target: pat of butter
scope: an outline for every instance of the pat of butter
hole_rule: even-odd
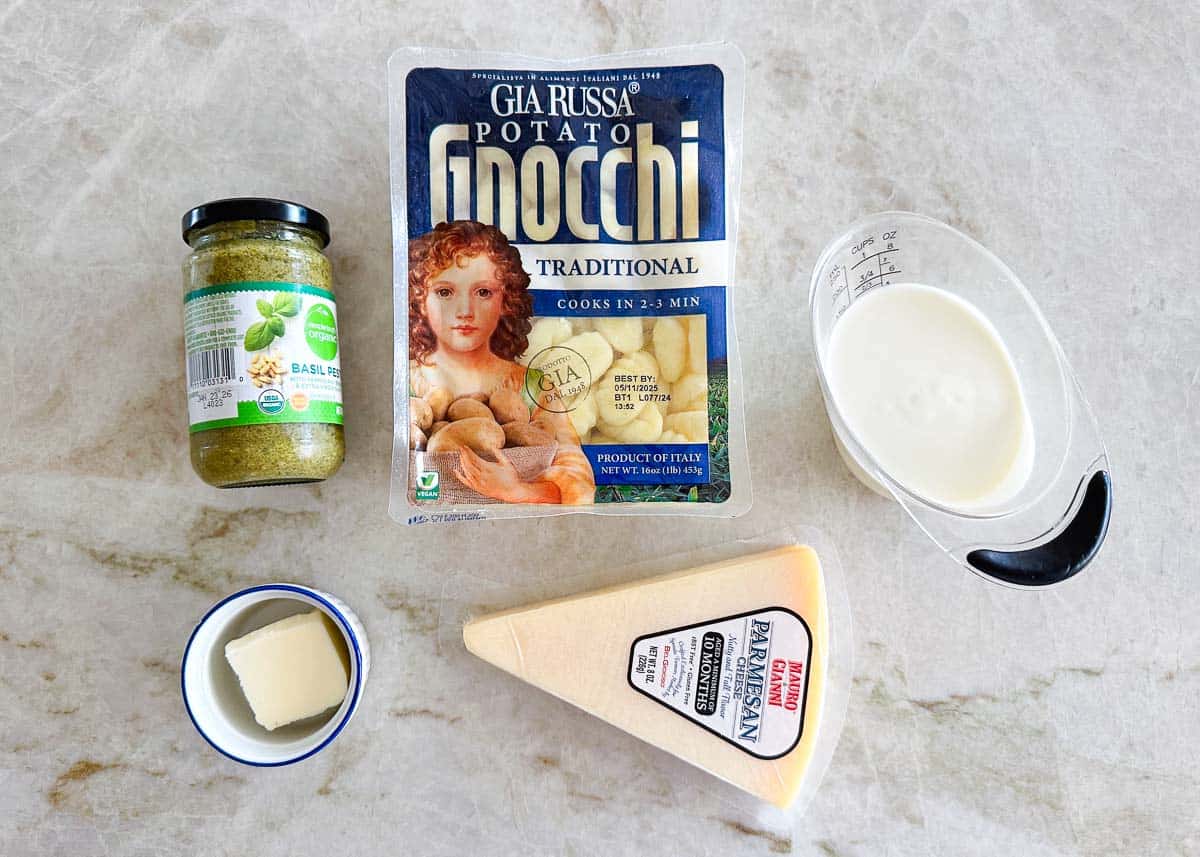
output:
[[[236,674],[256,721],[268,730],[319,714],[343,701],[349,685],[349,670],[339,632],[320,610],[280,620],[227,643],[225,647],[226,658]]]

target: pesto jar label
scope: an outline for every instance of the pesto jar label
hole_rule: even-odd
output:
[[[330,291],[306,284],[267,282],[237,282],[202,288],[187,293],[184,299],[186,367],[190,432],[233,426],[269,423],[323,423],[340,425],[343,421],[339,351],[335,299]]]

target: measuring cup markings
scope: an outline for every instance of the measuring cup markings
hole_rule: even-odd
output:
[[[851,266],[850,271],[856,271],[860,266],[872,263],[869,267],[857,273],[857,284],[850,287],[850,279],[844,265],[834,266],[830,272],[831,297],[833,303],[835,320],[845,312],[853,300],[874,288],[893,284],[895,276],[903,273],[892,259],[901,251],[895,242],[898,230],[893,230],[878,236],[873,234],[865,237],[852,249],[852,255],[863,255],[860,259]],[[877,239],[887,245],[872,254],[867,250],[874,245]],[[844,295],[846,299],[843,305],[838,303]],[[840,285],[832,285],[840,279]]]

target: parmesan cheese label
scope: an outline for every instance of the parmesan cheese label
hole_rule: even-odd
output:
[[[811,632],[801,616],[783,607],[774,607],[640,636],[632,643],[628,671],[628,684],[636,691],[661,704],[758,759],[777,759],[794,749],[803,733],[812,646]]]

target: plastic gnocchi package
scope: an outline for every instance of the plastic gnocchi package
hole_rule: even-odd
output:
[[[750,507],[740,368],[731,307],[740,165],[744,60],[732,45],[712,45],[650,51],[562,62],[510,55],[412,48],[396,51],[389,63],[395,326],[394,439],[390,513],[409,524],[569,513],[738,515]]]

